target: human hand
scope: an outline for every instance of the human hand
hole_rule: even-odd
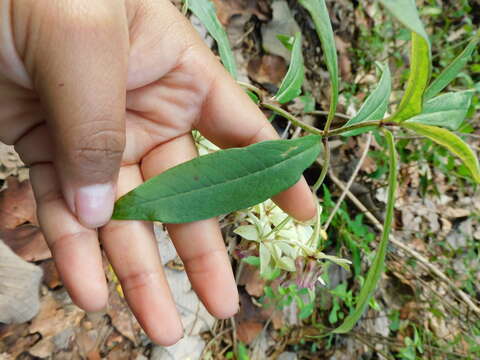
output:
[[[159,260],[152,224],[138,221],[109,221],[115,198],[138,186],[145,180],[198,155],[190,131],[196,128],[206,137],[221,147],[235,147],[276,138],[277,134],[257,107],[234,82],[184,18],[168,0],[87,1],[61,0],[42,2],[31,0],[0,0],[0,141],[14,145],[24,162],[30,166],[30,175],[38,206],[38,218],[65,286],[76,304],[88,311],[97,311],[105,308],[108,293],[103,269],[99,239],[120,281],[128,303],[141,325],[153,341],[166,346],[177,341],[183,336],[182,326]],[[238,309],[238,295],[229,260],[216,218],[187,224],[165,225],[184,264],[193,288],[209,311],[217,318],[231,317]],[[307,220],[315,215],[315,203],[304,179],[274,200],[286,211],[300,220]]]

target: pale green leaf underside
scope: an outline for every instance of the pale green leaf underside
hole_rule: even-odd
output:
[[[414,122],[403,122],[402,126],[430,139],[440,145],[448,149],[452,153],[460,158],[464,164],[469,170],[474,180],[478,183],[480,183],[480,168],[477,156],[475,154],[471,148],[459,137],[453,133],[445,129],[429,125],[422,124]]]
[[[451,81],[453,81],[460,71],[462,70],[469,60],[477,46],[480,40],[480,30],[477,33],[467,46],[442,72],[429,86],[425,93],[424,99],[427,100],[432,98],[442,91]]]
[[[382,73],[379,83],[372,93],[367,98],[355,117],[349,120],[344,126],[348,126],[367,121],[383,119],[388,107],[391,90],[391,73],[388,64],[377,63],[378,66]],[[374,127],[361,128],[363,129],[354,130],[341,134],[344,136],[352,136],[367,132],[375,128]]]
[[[402,122],[422,112],[423,104],[423,95],[430,79],[430,51],[427,43],[423,37],[412,31],[412,40],[410,62],[411,60],[409,77],[407,83],[405,92],[396,113],[392,117],[392,121]]]
[[[364,284],[357,299],[355,309],[351,312],[340,326],[333,331],[335,333],[347,333],[353,328],[364,312],[367,307],[370,300],[374,293],[384,268],[385,258],[387,250],[389,236],[393,221],[395,198],[397,186],[397,155],[395,147],[393,135],[389,131],[385,131],[386,138],[389,150],[389,184],[387,206],[383,232],[381,240],[374,259],[368,273]]]
[[[448,93],[441,95],[430,100],[425,103],[422,114],[418,115],[406,120],[406,122],[414,122],[443,127],[452,130],[458,130],[465,118],[468,112],[474,92],[472,91],[461,91],[463,92]]]
[[[238,79],[238,74],[234,56],[226,33],[223,27],[217,17],[215,8],[213,4],[210,0],[188,0],[189,9],[197,16],[217,43],[220,57],[224,66],[234,79]]]
[[[325,0],[299,0],[300,4],[307,9],[311,16],[315,25],[317,33],[320,39],[328,71],[330,76],[332,89],[332,97],[330,107],[330,114],[334,114],[337,108],[339,88],[338,61],[333,31],[327,7],[326,6]]]
[[[265,200],[295,184],[299,179],[302,173],[317,157],[320,151],[320,137],[311,135],[300,139],[269,141],[242,148],[237,148],[220,151],[200,157],[172,168],[144,183],[118,200],[115,205],[113,219],[122,220],[136,220],[159,221],[169,223],[179,223],[190,222],[209,218],[252,206]]]
[[[411,31],[416,33],[422,37],[427,43],[430,49],[430,43],[428,35],[426,32],[418,13],[417,6],[416,8],[415,0],[379,0],[382,5],[400,22]]]
[[[302,52],[302,37],[299,31],[295,36],[293,44],[291,60],[288,71],[280,86],[279,90],[275,96],[276,100],[283,104],[288,102],[300,95],[302,86],[304,79],[304,62]]]

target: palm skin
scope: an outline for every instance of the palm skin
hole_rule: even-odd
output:
[[[153,341],[165,345],[172,344],[183,336],[182,326],[161,267],[152,224],[135,221],[111,221],[97,224],[80,215],[83,206],[73,194],[86,184],[103,184],[112,179],[118,197],[150,178],[197,155],[191,132],[194,128],[221,147],[245,146],[255,142],[277,138],[277,134],[258,109],[228,75],[187,22],[169,1],[127,1],[113,11],[111,2],[106,0],[104,10],[115,14],[107,20],[119,24],[111,27],[112,33],[102,32],[90,37],[75,29],[68,37],[63,31],[43,39],[41,31],[47,20],[31,20],[28,27],[23,19],[36,13],[30,0],[13,2],[1,0],[11,11],[13,46],[8,46],[8,36],[3,36],[0,56],[0,141],[13,144],[31,170],[31,179],[37,201],[39,221],[65,285],[75,302],[88,311],[100,311],[107,302],[107,288],[103,270],[99,240],[120,281],[130,308]],[[238,295],[229,260],[216,218],[193,223],[165,226],[182,260],[193,287],[210,312],[220,318],[231,317],[238,309]],[[274,199],[286,211],[301,220],[309,219],[315,215],[314,201],[305,181],[301,181]],[[57,46],[42,56],[44,48],[31,50],[32,36],[40,44],[60,43],[66,50],[55,56]],[[105,18],[80,26],[91,32]],[[111,208],[111,204],[100,203],[91,206]],[[27,37],[28,32],[32,27],[38,31]],[[59,6],[63,0],[56,0],[52,6]],[[92,51],[92,41],[99,45]]]

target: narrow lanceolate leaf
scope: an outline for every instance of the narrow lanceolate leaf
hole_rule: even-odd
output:
[[[122,220],[136,220],[159,221],[169,223],[179,223],[190,222],[209,218],[252,206],[263,201],[295,184],[299,179],[302,173],[317,157],[320,151],[320,136],[308,136],[294,140],[285,140],[269,141],[242,148],[224,150],[200,157],[172,168],[156,177],[149,180],[124,196],[116,202],[113,219]]]
[[[330,104],[329,117],[333,118],[338,102],[339,84],[338,65],[338,61],[333,31],[329,16],[328,10],[326,6],[325,0],[299,0],[300,4],[307,9],[311,16],[315,25],[317,33],[320,39],[331,82],[331,92],[332,94]]]
[[[388,107],[391,90],[391,73],[388,64],[376,63],[382,74],[379,84],[371,94],[367,98],[355,117],[349,120],[344,126],[348,126],[367,121],[383,119]],[[374,127],[368,127],[350,131],[341,135],[345,136],[351,136],[360,134],[374,129]]]
[[[342,324],[332,332],[337,333],[347,333],[353,328],[364,312],[368,305],[370,299],[373,295],[384,269],[385,258],[387,250],[389,236],[393,221],[395,197],[397,186],[397,155],[395,147],[393,135],[389,131],[385,130],[386,139],[389,149],[389,184],[387,206],[383,232],[381,240],[371,267],[368,272],[367,277],[358,297],[355,309],[350,313]]]
[[[427,42],[421,36],[414,32],[412,32],[412,40],[410,62],[410,71],[405,92],[396,113],[392,117],[392,121],[401,122],[421,113],[423,109],[423,96],[429,81],[430,75],[430,50]]]
[[[428,34],[427,34],[420,18],[418,12],[415,2],[415,0],[379,0],[382,5],[400,22],[407,28],[421,36],[430,46]]]
[[[474,91],[461,91],[463,92],[448,93],[441,95],[430,100],[425,103],[422,114],[418,115],[406,120],[406,122],[415,122],[430,125],[440,126],[452,130],[457,130],[463,122],[469,110]]]
[[[302,86],[304,79],[304,64],[302,52],[302,37],[300,32],[297,32],[294,37],[292,49],[291,48],[292,53],[290,65],[287,73],[281,84],[279,89],[275,97],[276,100],[283,104],[288,102],[300,95]]]
[[[460,158],[464,164],[469,170],[474,180],[478,183],[480,183],[480,168],[478,158],[470,147],[458,136],[448,130],[429,125],[413,122],[403,122],[402,126],[430,139],[433,141],[446,148],[452,153]]]
[[[397,112],[393,115],[391,120],[400,122],[405,120],[422,112],[423,96],[428,84],[430,78],[431,62],[431,47],[428,35],[421,21],[415,4],[415,0],[379,0],[382,5],[400,22],[412,32],[412,42],[410,60],[410,71],[405,92]]]
[[[234,79],[237,79],[238,75],[234,56],[226,33],[223,27],[217,17],[214,5],[210,0],[188,0],[189,9],[195,14],[204,25],[210,34],[215,40],[217,43],[220,57],[224,66],[230,73]]]
[[[432,82],[428,88],[425,93],[424,99],[427,100],[432,98],[442,91],[459,73],[462,70],[469,60],[477,46],[480,40],[480,30],[477,33],[464,50],[455,58],[451,64],[447,66],[437,78]]]

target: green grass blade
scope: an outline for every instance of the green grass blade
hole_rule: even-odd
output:
[[[217,17],[215,8],[213,4],[210,0],[188,0],[188,4],[190,11],[196,15],[204,25],[210,34],[215,40],[217,43],[220,56],[222,63],[235,80],[238,78],[238,74],[235,59],[226,33],[223,27]]]
[[[299,0],[300,4],[307,9],[311,16],[315,25],[317,33],[320,39],[325,59],[331,82],[331,96],[329,114],[327,121],[330,124],[335,114],[338,102],[339,90],[339,75],[337,54],[333,31],[329,16],[328,10],[326,6],[325,0]]]
[[[298,181],[303,172],[317,157],[321,148],[320,137],[312,135],[293,140],[284,140],[268,141],[243,148],[228,149],[200,157],[174,167],[151,179],[119,199],[115,205],[113,219],[122,220],[136,220],[159,221],[169,223],[185,223],[210,218],[255,205],[292,186]]]
[[[447,93],[434,98],[428,101],[424,105],[423,113],[406,120],[406,122],[414,122],[447,128],[454,131],[459,129],[468,113],[474,92],[473,90],[466,91]]]
[[[458,136],[448,130],[429,125],[413,122],[403,122],[402,126],[430,139],[440,145],[446,148],[460,159],[469,170],[475,182],[480,183],[480,168],[478,158],[471,148]]]
[[[383,119],[388,107],[391,90],[391,82],[392,84],[391,73],[388,64],[376,63],[382,74],[378,85],[374,90],[367,98],[355,117],[349,120],[344,126],[344,127],[367,121]],[[341,135],[343,136],[354,136],[374,129],[374,127],[367,127],[361,129],[349,131]]]
[[[353,328],[364,312],[367,307],[370,300],[373,295],[381,276],[383,272],[388,243],[389,236],[393,221],[395,197],[397,186],[397,155],[393,136],[391,132],[386,130],[384,131],[389,149],[389,184],[387,206],[383,232],[379,246],[371,267],[368,272],[367,277],[358,297],[354,311],[348,315],[343,324],[333,331],[335,333],[347,333]]]
[[[294,38],[293,45],[291,49],[292,53],[290,65],[287,73],[281,84],[279,89],[274,98],[282,104],[289,102],[301,94],[301,89],[304,79],[304,61],[302,51],[302,37],[300,32],[297,32]]]
[[[442,91],[451,81],[453,81],[458,74],[465,66],[471,57],[478,44],[480,40],[480,30],[477,33],[467,46],[442,72],[430,85],[426,91],[424,97],[425,100],[428,100],[432,98]]]

